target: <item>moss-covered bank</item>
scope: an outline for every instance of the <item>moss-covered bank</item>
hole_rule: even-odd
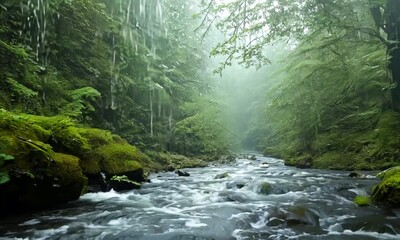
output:
[[[0,184],[0,205],[1,211],[9,211],[47,207],[76,199],[87,189],[88,181],[92,185],[98,184],[102,172],[108,180],[115,175],[125,175],[132,181],[141,182],[145,180],[145,171],[152,169],[162,169],[161,165],[154,162],[147,156],[118,136],[104,130],[82,127],[77,125],[67,117],[58,116],[54,117],[47,117],[13,113],[0,109],[0,153],[4,156],[12,156],[14,160],[2,161],[0,168],[4,184]]]
[[[400,204],[400,167],[394,167],[380,173],[377,177],[381,178],[381,182],[376,186],[374,187],[372,197],[375,201],[380,202],[392,207],[398,207]]]
[[[344,122],[338,122],[336,127],[320,133],[314,141],[306,148],[298,147],[302,144],[294,142],[273,147],[268,147],[263,151],[267,155],[272,155],[284,159],[286,164],[302,168],[313,168],[343,170],[383,170],[400,164],[400,138],[398,134],[393,134],[400,131],[400,114],[390,111],[375,112],[354,117],[351,121]],[[301,141],[305,142],[308,140],[304,139]]]

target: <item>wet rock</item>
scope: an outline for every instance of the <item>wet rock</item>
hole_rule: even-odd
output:
[[[396,207],[400,205],[400,166],[396,167],[393,167],[378,174],[377,177],[381,178],[381,182],[376,186],[373,189],[372,197],[375,201],[383,203],[390,206]]]
[[[186,177],[191,175],[187,172],[179,170],[176,170],[175,173],[179,175],[177,176],[183,176]]]
[[[225,173],[219,174],[214,177],[214,179],[223,179],[229,177],[229,175],[226,171]]]
[[[245,202],[249,201],[249,199],[245,194],[235,191],[224,191],[226,192],[222,192],[218,193],[218,196],[222,198],[224,201],[235,202]]]
[[[275,217],[273,217],[269,219],[266,225],[272,227],[279,226],[285,224],[285,220]]]
[[[302,159],[300,160],[294,165],[298,168],[304,169],[311,168],[313,163],[312,159]]]
[[[135,189],[140,189],[141,185],[141,184],[130,180],[127,176],[123,175],[124,176],[113,176],[110,180],[108,184],[108,189],[112,189],[116,191],[123,191]]]
[[[351,178],[359,178],[363,175],[357,172],[352,172],[348,174],[348,177]]]
[[[269,168],[269,164],[267,162],[263,162],[260,167],[265,168]]]
[[[15,212],[27,210],[33,210],[47,208],[78,199],[87,181],[86,177],[83,175],[82,171],[79,167],[79,158],[70,155],[55,153],[51,155],[53,161],[48,160],[49,154],[43,151],[34,151],[37,149],[31,151],[32,161],[37,160],[36,165],[32,165],[31,169],[24,169],[16,167],[8,172],[10,180],[0,186],[0,210],[2,213]],[[30,163],[29,158],[26,162]]]
[[[291,227],[304,226],[303,225],[316,227],[318,230],[320,226],[318,214],[314,211],[306,207],[302,206],[295,206],[286,210],[275,208],[270,211],[268,215],[267,220],[267,225],[272,226],[283,225]]]
[[[175,171],[176,170],[175,167],[174,167],[170,165],[171,166],[167,166],[166,169],[166,171],[171,172]]]
[[[267,195],[271,193],[271,187],[270,183],[266,182],[264,182],[260,184],[258,188],[257,192],[261,194]]]
[[[250,155],[248,159],[251,160],[257,160],[257,157],[255,155],[251,155],[251,157]]]
[[[354,232],[360,230],[368,232],[372,232],[392,234],[396,235],[400,231],[400,227],[398,223],[398,218],[389,218],[382,216],[377,216],[371,215],[373,216],[366,216],[359,218],[350,218],[343,221],[345,222],[341,224],[344,230],[350,230]]]
[[[106,192],[107,190],[107,184],[106,177],[104,173],[99,173],[101,174],[87,174],[88,182],[87,192]]]
[[[246,184],[246,182],[245,181],[237,180],[238,181],[234,181],[226,183],[226,188],[229,189],[239,189],[243,188]]]
[[[319,227],[319,216],[313,211],[306,207],[300,206],[296,206],[289,209],[288,212],[286,219],[286,222],[288,226],[299,225],[301,224],[315,226]]]

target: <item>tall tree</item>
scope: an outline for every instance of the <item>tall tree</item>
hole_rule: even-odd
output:
[[[386,30],[387,38],[389,42],[388,47],[388,54],[390,57],[390,63],[388,67],[391,72],[392,80],[397,86],[392,89],[393,106],[396,111],[400,111],[400,47],[399,41],[400,39],[400,0],[387,0],[386,7],[384,11],[384,15],[386,15],[386,24],[382,26],[382,30]]]

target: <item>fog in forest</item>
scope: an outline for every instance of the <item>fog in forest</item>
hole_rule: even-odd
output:
[[[125,0],[0,0],[0,239],[196,239],[200,240],[267,239],[399,239],[400,167],[400,0],[394,0]]]

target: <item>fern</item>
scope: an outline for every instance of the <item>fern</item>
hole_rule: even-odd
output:
[[[91,87],[82,87],[84,88],[77,89],[70,92],[69,95],[72,101],[63,108],[62,107],[61,113],[64,115],[74,118],[78,118],[82,117],[82,115],[95,111],[95,110],[91,103],[101,96],[100,92],[99,92],[95,89]]]
[[[17,82],[17,81],[11,78],[7,78],[6,80],[10,87],[14,95],[19,99],[27,99],[37,97],[38,93]]]

